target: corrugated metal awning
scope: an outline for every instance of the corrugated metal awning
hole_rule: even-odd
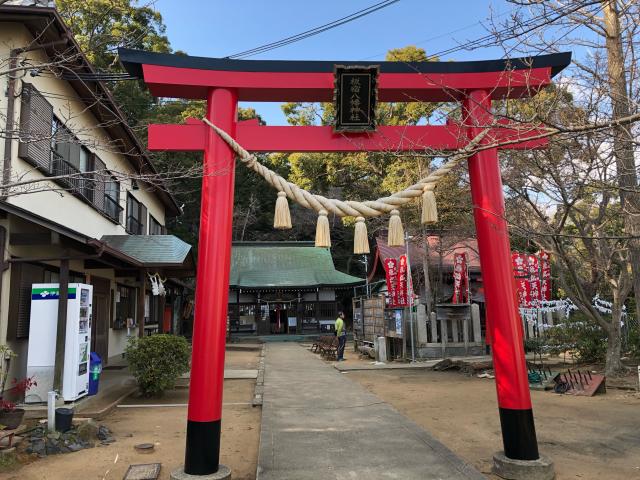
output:
[[[183,268],[193,268],[192,247],[188,244],[177,237],[172,235],[105,235],[99,240],[110,248],[119,252],[134,260],[144,267]]]

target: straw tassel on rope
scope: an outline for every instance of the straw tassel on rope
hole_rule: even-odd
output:
[[[398,209],[391,210],[391,216],[389,221],[388,236],[388,240],[387,242],[388,246],[404,246],[404,231]]]
[[[315,242],[315,247],[327,247],[327,248],[331,246],[330,234],[330,230],[328,218],[328,212],[324,209],[319,211],[317,223]]]
[[[277,198],[275,210],[274,221],[274,229],[291,229],[292,227],[290,212],[287,197],[285,192],[280,191]]]
[[[426,184],[435,184],[461,162],[474,153],[475,149],[491,129],[484,129],[456,154],[447,160],[446,163],[415,184],[389,196],[370,201],[346,201],[328,198],[314,194],[292,183],[260,163],[257,158],[246,150],[226,132],[215,125],[205,117],[201,120],[215,131],[234,151],[239,157],[242,163],[262,177],[272,186],[280,191],[286,192],[287,197],[305,208],[317,211],[324,210],[340,217],[349,216],[353,217],[362,216],[366,218],[375,217],[388,213],[391,208],[395,209],[410,202],[423,194]]]
[[[438,214],[436,201],[435,194],[433,190],[435,184],[427,184],[424,188],[422,197],[422,201],[421,224],[432,224],[438,222]]]
[[[354,236],[354,254],[369,254],[370,252],[367,229],[364,217],[358,216],[356,220]]]

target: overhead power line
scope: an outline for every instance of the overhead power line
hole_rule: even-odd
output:
[[[543,13],[520,23],[517,30],[512,27],[508,27],[496,32],[491,33],[448,49],[430,54],[427,60],[437,58],[463,50],[470,50],[494,43],[497,37],[506,40],[513,39],[550,24],[585,7],[600,4],[600,0],[583,0],[582,2],[560,9]],[[358,19],[399,2],[401,0],[385,0],[331,22],[283,39],[225,57],[230,59],[248,57],[269,51],[307,38]],[[138,78],[127,73],[111,72],[74,72],[62,74],[62,78],[66,80],[98,81],[122,81],[133,80]]]
[[[493,32],[478,38],[450,48],[429,55],[429,59],[451,54],[459,51],[479,48],[495,42],[497,36],[506,36],[501,40],[512,39],[553,23],[559,19],[572,14],[583,8],[596,4],[600,4],[600,0],[587,0],[578,3],[570,4],[563,9],[546,12],[528,19],[519,24],[517,33],[512,26],[505,28],[497,32]],[[318,34],[357,19],[393,4],[400,0],[389,0],[376,4],[347,16],[326,24],[277,41],[231,55],[224,58],[245,58],[272,50],[304,39]]]
[[[58,74],[35,67],[31,69],[31,76],[40,76],[48,78],[58,78],[69,81],[101,82],[104,81],[118,81],[135,80],[139,78],[139,77],[126,73],[101,71],[99,72],[80,72],[68,71]]]
[[[553,23],[559,19],[572,14],[585,7],[602,3],[598,0],[590,0],[567,6],[566,8],[553,11],[549,11],[533,17],[520,23],[516,28],[509,26],[497,32],[492,32],[486,35],[454,47],[430,54],[428,59],[432,59],[453,53],[463,50],[471,50],[496,43],[496,38],[504,36],[501,40],[511,40]]]
[[[399,0],[385,0],[341,18],[328,23],[286,38],[257,47],[230,55],[224,58],[245,58],[269,51],[319,34],[363,17],[401,1]]]

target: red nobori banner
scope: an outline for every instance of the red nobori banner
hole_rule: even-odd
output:
[[[397,303],[393,306],[403,307],[409,305],[409,296],[408,288],[409,278],[408,263],[406,255],[401,255],[399,258],[398,281],[397,280],[398,288]]]
[[[394,258],[388,258],[383,261],[386,274],[386,280],[388,296],[390,306],[395,306],[398,301],[398,260]]]
[[[551,273],[550,254],[547,252],[542,250],[538,252],[538,256],[540,260],[540,264],[542,276],[541,289],[541,299],[544,301],[551,301]]]
[[[525,262],[525,255],[518,252],[512,252],[512,259],[514,274],[517,277],[525,276],[528,270],[527,266]]]
[[[468,280],[467,257],[466,253],[454,253],[454,269],[453,273],[454,281],[454,289],[452,301],[453,304],[462,303],[469,303],[468,294]]]
[[[512,252],[512,260],[514,273],[517,289],[518,303],[521,308],[530,308],[531,304],[530,297],[530,289],[527,256],[518,252]]]
[[[532,307],[536,308],[540,306],[541,292],[539,264],[538,259],[536,255],[527,255],[529,278],[529,302]]]
[[[519,304],[520,308],[535,308],[539,307],[541,301],[547,301],[551,300],[551,273],[550,254],[544,251],[541,251],[536,254],[527,254],[516,252],[512,252],[512,259],[514,272],[514,276],[516,281]]]
[[[410,287],[410,282],[408,261],[406,255],[401,255],[398,259],[394,258],[388,258],[383,261],[385,267],[389,307],[405,307],[409,305],[409,297],[412,293],[409,291]]]

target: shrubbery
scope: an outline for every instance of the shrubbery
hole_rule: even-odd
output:
[[[536,338],[531,338],[524,340],[524,347],[525,353],[533,353],[538,354],[542,353],[545,346],[545,340],[541,337]]]
[[[578,312],[573,314],[562,323],[556,325],[546,330],[544,336],[541,340],[542,344],[541,349],[543,353],[561,354],[570,350],[581,362],[600,362],[605,360],[607,348],[607,334],[600,326],[588,320],[585,316]]]
[[[597,325],[591,325],[587,326],[576,328],[576,349],[579,359],[584,362],[604,362],[606,358],[607,348],[607,335],[603,329]]]
[[[630,330],[627,345],[630,355],[636,359],[640,360],[640,329],[636,327]]]
[[[163,334],[159,334],[141,338],[131,337],[125,353],[129,364],[129,368],[136,379],[143,396],[159,396],[166,390],[174,387],[175,382],[179,376],[189,371],[190,346],[186,339],[178,336]]]

